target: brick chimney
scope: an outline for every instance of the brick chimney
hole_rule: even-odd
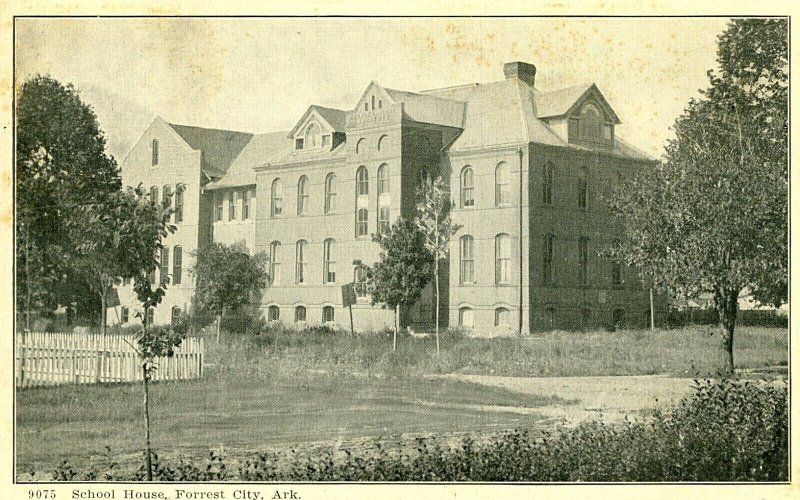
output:
[[[517,78],[531,86],[534,86],[536,71],[536,67],[532,64],[518,61],[516,62],[511,62],[504,64],[503,70],[506,79]]]

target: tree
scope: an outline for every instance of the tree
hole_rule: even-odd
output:
[[[380,259],[372,268],[373,289],[371,297],[372,305],[380,303],[394,311],[395,319],[393,350],[395,350],[399,320],[399,306],[414,304],[420,298],[422,291],[431,278],[430,270],[434,263],[432,254],[425,245],[425,236],[414,223],[401,217],[385,232],[373,236],[373,240],[381,246]]]
[[[435,328],[437,359],[440,355],[439,326],[440,306],[439,262],[449,256],[449,242],[451,238],[462,226],[451,221],[450,210],[452,202],[440,176],[435,179],[425,179],[420,188],[420,200],[417,205],[417,216],[415,220],[415,224],[423,234],[425,247],[433,256],[433,272],[435,283],[436,310],[435,317]]]
[[[23,84],[18,95],[16,114],[16,245],[16,284],[18,310],[25,310],[26,328],[30,327],[31,309],[53,308],[59,303],[68,303],[85,290],[69,267],[66,258],[74,249],[72,240],[68,237],[65,222],[76,208],[90,200],[95,200],[121,188],[116,161],[105,153],[105,141],[92,108],[82,102],[76,89],[70,85],[65,86],[48,76],[35,76]],[[69,277],[72,282],[70,287],[55,286]]]
[[[123,280],[151,272],[158,264],[156,255],[163,246],[162,239],[177,229],[169,223],[172,210],[167,200],[162,204],[154,203],[144,196],[141,185],[133,192],[116,191],[101,198],[75,208],[74,215],[67,219],[68,233],[75,246],[75,252],[68,257],[70,265],[77,273],[85,278],[89,288],[98,295],[101,306],[100,314],[102,333],[106,333],[107,298],[110,291]]]
[[[214,312],[217,320],[217,341],[219,341],[221,320],[226,310],[236,309],[248,303],[252,294],[257,292],[266,286],[268,274],[266,270],[267,257],[263,252],[250,257],[243,245],[228,246],[220,243],[213,243],[195,251],[196,262],[192,271],[196,278],[195,300],[200,309]]]
[[[788,180],[786,127],[779,123],[786,115],[786,23],[767,20],[733,20],[719,40],[719,73],[710,72],[710,86],[700,99],[692,100],[673,126],[677,136],[666,144],[663,164],[642,174],[618,193],[613,203],[614,212],[625,221],[625,237],[615,252],[618,259],[645,270],[657,285],[666,286],[681,295],[692,296],[705,292],[713,293],[726,354],[724,370],[728,375],[734,371],[733,340],[740,291],[748,286],[760,300],[775,304],[785,302],[787,296],[788,252]]]

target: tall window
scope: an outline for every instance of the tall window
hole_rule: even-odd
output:
[[[335,283],[336,281],[335,245],[335,241],[332,239],[325,239],[323,245],[323,283]]]
[[[159,190],[157,186],[152,186],[150,189],[150,198],[152,203],[157,204],[159,203]]]
[[[552,205],[553,201],[553,193],[554,171],[554,166],[551,162],[547,162],[544,167],[543,178],[543,193],[542,202],[547,205]]]
[[[356,154],[363,153],[364,148],[365,144],[365,140],[366,139],[362,138],[357,141],[356,146]]]
[[[319,147],[321,145],[320,140],[321,130],[319,126],[315,123],[311,123],[306,129],[305,138],[305,148],[310,148],[314,149]]]
[[[460,238],[460,282],[464,284],[474,283],[474,240],[472,236],[469,235],[465,235]]]
[[[496,259],[495,272],[495,279],[497,284],[506,284],[510,282],[511,243],[510,242],[510,238],[508,234],[498,234],[495,238],[495,255]]]
[[[159,160],[159,143],[157,139],[153,139],[151,147],[152,151],[151,165],[154,166],[158,164]]]
[[[187,187],[183,184],[179,184],[176,186],[175,199],[175,208],[174,218],[176,223],[182,222],[183,220],[184,192]]]
[[[309,197],[308,190],[308,179],[304,174],[298,179],[297,194],[297,214],[302,215],[306,214],[308,210]]]
[[[129,308],[125,306],[121,306],[121,317],[120,322],[123,323],[128,323],[129,319]]]
[[[380,195],[389,193],[390,186],[389,183],[389,168],[387,164],[382,164],[378,169],[378,194]]]
[[[470,207],[474,206],[474,175],[472,167],[468,166],[462,170],[461,177],[461,207]]]
[[[280,216],[282,213],[282,188],[279,177],[273,181],[271,187],[271,213],[273,217]]]
[[[388,142],[388,136],[384,135],[380,137],[378,141],[377,146],[378,151],[380,151],[384,148],[386,147],[386,143]]]
[[[495,321],[494,326],[499,327],[508,326],[509,322],[510,312],[508,308],[503,307],[499,307],[495,309]]]
[[[305,283],[305,279],[307,270],[306,253],[306,248],[307,242],[304,240],[299,240],[296,244],[296,283],[301,284]]]
[[[330,323],[334,322],[334,308],[331,306],[324,306],[323,308],[322,315],[322,319],[323,323]]]
[[[371,109],[374,110],[375,108],[376,103],[376,99],[374,95],[372,96],[371,97]]]
[[[620,262],[616,259],[612,259],[611,264],[611,270],[612,286],[617,287],[621,287],[623,283],[623,275],[622,266]],[[615,239],[612,244],[615,249],[620,245],[620,241]]]
[[[154,314],[155,308],[152,306],[147,309],[146,314],[145,320],[147,325],[153,325],[154,321]]]
[[[179,322],[181,310],[178,306],[173,306],[171,309],[171,325],[175,325]]]
[[[301,305],[295,307],[295,319],[294,317],[295,322],[305,322],[306,320],[306,307]]]
[[[325,183],[325,192],[324,209],[325,213],[329,213],[335,211],[336,189],[336,177],[334,173],[330,173],[326,176]]]
[[[367,196],[369,191],[368,171],[365,166],[360,166],[357,171],[357,196]]]
[[[581,209],[586,210],[588,206],[588,172],[586,167],[581,167],[579,171],[578,178],[578,207]]]
[[[602,140],[603,134],[603,123],[599,109],[593,103],[588,103],[581,109],[580,120],[580,132],[579,132],[581,140],[597,142]]]
[[[167,208],[172,208],[172,189],[170,185],[164,185],[163,187],[162,204]]]
[[[367,269],[364,265],[359,265],[354,268],[354,285],[355,291],[357,298],[364,298],[368,296],[368,274]]]
[[[579,264],[579,281],[581,286],[586,286],[588,282],[588,238],[582,236],[579,240],[578,250]]]
[[[496,167],[495,174],[495,206],[508,205],[511,201],[509,168],[507,163],[502,162]]]
[[[222,221],[223,219],[224,208],[223,207],[223,195],[221,191],[217,191],[215,195],[215,200],[216,204],[215,209],[215,217],[216,221]]]
[[[280,284],[280,272],[281,268],[280,257],[280,253],[281,245],[279,241],[274,241],[270,243],[269,260],[269,274],[268,281],[270,285]]]
[[[159,279],[162,284],[167,282],[168,277],[169,273],[169,248],[164,246],[161,250],[160,275]]]
[[[182,248],[179,244],[174,247],[173,264],[173,275],[172,284],[177,285],[181,284],[182,278]]]
[[[280,320],[280,310],[279,306],[275,305],[270,305],[268,308],[268,321],[273,322],[275,322]]]
[[[236,212],[237,198],[237,194],[234,190],[230,190],[228,194],[228,220],[235,220],[237,216]]]
[[[386,206],[382,206],[379,208],[378,225],[378,234],[385,234],[389,232],[390,226],[390,207]]]
[[[242,220],[248,220],[251,215],[251,202],[253,195],[252,191],[248,189],[242,190]]]
[[[368,209],[364,208],[360,208],[357,210],[356,233],[356,237],[361,237],[368,236]]]
[[[472,328],[474,324],[473,309],[467,306],[459,308],[459,325],[465,328]]]
[[[553,259],[554,235],[550,234],[545,237],[543,252],[543,264],[542,268],[543,278],[543,284],[546,286],[551,286],[554,284]]]

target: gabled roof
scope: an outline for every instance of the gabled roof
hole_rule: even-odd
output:
[[[262,134],[255,134],[233,162],[224,176],[217,180],[206,185],[205,189],[211,190],[232,187],[252,185],[256,184],[256,174],[254,168],[268,163],[276,157],[292,150],[293,144],[291,140],[287,138],[287,131]]]
[[[220,177],[226,172],[234,160],[254,135],[250,133],[173,124],[169,123],[175,131],[191,148],[202,152],[202,170],[210,177]]]
[[[539,92],[536,96],[536,109],[538,118],[560,117],[570,114],[578,107],[587,96],[591,94],[598,100],[605,110],[612,118],[616,124],[620,123],[619,118],[604,97],[595,84],[582,84],[549,92]]]
[[[293,138],[300,128],[304,125],[311,114],[316,112],[334,132],[345,132],[345,126],[347,111],[343,110],[315,105],[311,105],[298,121],[291,131],[289,131],[287,137]]]

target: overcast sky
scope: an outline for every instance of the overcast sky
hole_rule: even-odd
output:
[[[413,91],[477,82],[502,80],[502,63],[519,60],[537,65],[537,89],[545,91],[594,81],[623,121],[616,134],[655,157],[660,157],[669,129],[690,98],[707,85],[706,71],[715,66],[716,37],[728,22],[722,18],[669,19],[577,18],[455,18],[193,19],[16,19],[16,85],[35,74],[48,74],[64,83],[74,83],[84,100],[93,106],[108,139],[110,152],[120,161],[156,115],[175,123],[262,133],[290,129],[311,103],[351,110],[371,80],[391,88]]]

